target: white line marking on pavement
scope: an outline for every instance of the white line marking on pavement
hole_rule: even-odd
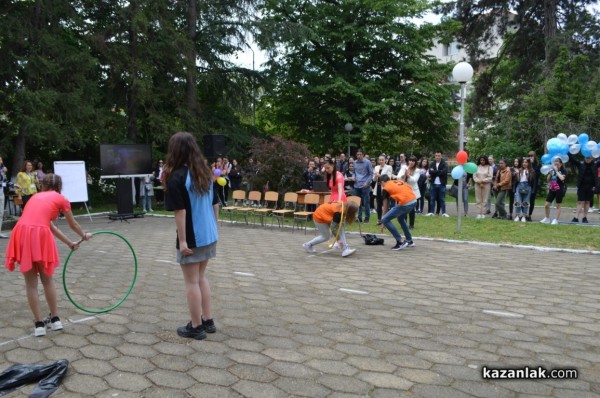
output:
[[[9,340],[0,343],[0,347],[8,344],[29,338],[34,337],[36,337],[32,334],[28,334],[30,335],[26,335],[22,336]],[[92,316],[84,318],[77,320],[68,319],[68,322],[74,324],[88,321],[93,319],[97,319],[98,317],[103,315],[98,315],[100,316]]]
[[[252,273],[242,272],[234,272],[234,274],[242,276],[254,276],[256,275]]]
[[[488,314],[498,316],[516,318],[523,318],[524,316],[525,315],[511,312],[492,310],[484,310],[481,312]]]
[[[174,262],[167,260],[155,260],[156,262],[165,263],[171,264]]]
[[[359,290],[348,289],[344,288],[340,288],[339,290],[343,292],[359,294],[369,294],[368,292]]]

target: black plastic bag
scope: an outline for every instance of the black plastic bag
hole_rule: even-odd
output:
[[[62,381],[67,372],[69,362],[65,359],[61,359],[51,364],[46,365],[24,364],[16,364],[3,371],[0,375],[0,396],[3,396],[24,385],[34,382],[39,382],[30,395],[30,398],[45,398],[54,393]]]
[[[384,243],[384,239],[382,238],[378,238],[376,235],[372,234],[366,234],[362,236],[364,240],[366,245],[383,245]]]

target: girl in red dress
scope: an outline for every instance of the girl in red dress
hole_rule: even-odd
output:
[[[42,314],[38,292],[38,274],[43,286],[45,295],[50,311],[49,327],[53,330],[61,330],[63,326],[58,315],[56,288],[52,276],[55,269],[59,264],[59,258],[56,242],[53,235],[73,250],[78,249],[78,242],[72,241],[59,230],[52,222],[62,211],[71,229],[80,236],[82,240],[88,240],[93,235],[84,232],[72,215],[70,203],[61,193],[62,181],[60,176],[52,174],[47,174],[42,181],[42,192],[32,196],[11,234],[5,257],[5,267],[11,271],[15,270],[15,263],[19,263],[19,271],[24,274],[27,299],[35,320],[34,336],[42,336],[46,334],[46,324]]]

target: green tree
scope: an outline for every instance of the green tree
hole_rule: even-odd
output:
[[[12,174],[16,173],[25,159],[27,146],[31,145],[35,149],[27,153],[29,157],[48,157],[62,150],[74,150],[84,145],[88,139],[87,133],[97,125],[99,116],[95,111],[98,95],[96,80],[97,62],[90,52],[90,48],[80,34],[84,22],[76,11],[77,2],[58,0],[51,2],[37,1],[4,1],[0,7],[1,22],[0,27],[0,122],[3,147],[12,149]]]
[[[588,6],[598,2],[589,0],[544,0],[524,1],[493,0],[484,2],[456,1],[447,4],[440,10],[463,24],[457,39],[464,44],[471,61],[480,72],[476,79],[470,106],[470,115],[475,128],[470,131],[469,149],[499,155],[503,152],[520,151],[520,155],[529,148],[541,150],[548,139],[558,133],[575,134],[585,131],[593,131],[599,127],[597,90],[600,59],[599,45],[600,31],[598,17],[590,12]],[[504,41],[498,56],[488,59],[483,55],[490,44],[499,38]]]
[[[456,105],[451,102],[450,88],[444,85],[450,71],[448,66],[440,65],[432,58],[424,55],[438,30],[430,25],[417,26],[410,20],[419,16],[430,7],[428,1],[401,2],[393,0],[347,0],[333,1],[265,0],[259,8],[263,16],[259,41],[263,47],[269,49],[270,59],[267,65],[267,74],[271,88],[261,97],[259,126],[269,133],[301,141],[319,153],[346,148],[348,135],[343,126],[350,121],[354,127],[351,136],[353,145],[360,145],[371,151],[399,152],[411,148],[447,148],[457,125],[451,115]]]

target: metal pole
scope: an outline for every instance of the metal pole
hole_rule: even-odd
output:
[[[460,121],[459,144],[459,151],[463,150],[464,132],[464,113],[465,91],[465,83],[461,83],[461,104]],[[457,230],[459,234],[461,230],[462,205],[463,206],[462,200],[463,188],[463,177],[461,176],[458,183],[458,194],[457,196],[458,204]]]
[[[349,159],[351,155],[350,154],[350,131],[348,131],[348,157]]]
[[[253,126],[256,126],[256,105],[255,84],[255,78],[254,74],[255,70],[255,55],[254,51],[250,46],[250,48],[252,52],[252,69],[253,73],[252,80],[252,99],[253,119]]]

